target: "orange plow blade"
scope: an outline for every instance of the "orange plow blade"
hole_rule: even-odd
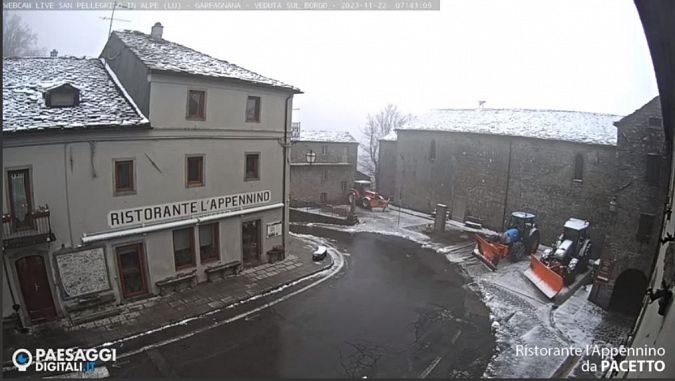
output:
[[[479,235],[477,234],[473,236],[477,244],[472,254],[478,258],[487,266],[492,270],[495,271],[500,259],[504,257],[508,254],[508,246],[493,242],[488,241]]]
[[[564,285],[562,277],[540,261],[537,257],[531,255],[530,267],[526,270],[524,274],[529,280],[533,282],[536,287],[550,299],[556,296],[560,292]]]

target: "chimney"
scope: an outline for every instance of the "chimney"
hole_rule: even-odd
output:
[[[157,40],[161,40],[162,38],[163,31],[163,27],[160,22],[156,22],[152,27],[151,32],[151,38]]]
[[[56,58],[58,55],[58,51],[55,49],[53,49],[50,53],[50,58]]]

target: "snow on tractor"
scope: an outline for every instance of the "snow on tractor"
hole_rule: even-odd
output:
[[[556,296],[564,286],[568,286],[573,283],[577,275],[582,273],[587,269],[592,247],[588,231],[590,225],[589,221],[573,218],[569,218],[564,225],[564,230],[553,249],[546,249],[539,260],[536,256],[531,255],[530,267],[525,272],[525,276],[529,279],[550,299]]]
[[[477,243],[473,253],[492,270],[495,271],[499,262],[502,258],[507,258],[513,262],[523,259],[528,255],[534,254],[536,252],[540,242],[540,233],[535,222],[535,215],[523,212],[512,212],[508,227],[501,235],[484,237],[477,234],[473,237]]]
[[[349,191],[348,199],[350,206],[353,200],[356,205],[369,210],[380,209],[383,211],[388,207],[389,199],[386,198],[374,191],[370,190],[371,182],[366,180],[356,180],[353,184],[353,188]]]

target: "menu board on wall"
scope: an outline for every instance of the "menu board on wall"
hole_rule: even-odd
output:
[[[61,254],[56,255],[56,261],[62,286],[66,297],[77,297],[88,294],[109,290],[110,285],[103,247]]]

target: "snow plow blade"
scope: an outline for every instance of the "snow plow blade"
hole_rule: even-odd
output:
[[[524,274],[547,298],[552,299],[561,291],[564,285],[563,278],[552,270],[533,255],[531,255],[530,267],[526,270]]]
[[[508,246],[495,242],[490,242],[479,235],[475,233],[474,238],[477,244],[473,251],[474,256],[481,260],[485,265],[493,271],[497,270],[497,265],[502,257],[506,256],[508,252]]]

